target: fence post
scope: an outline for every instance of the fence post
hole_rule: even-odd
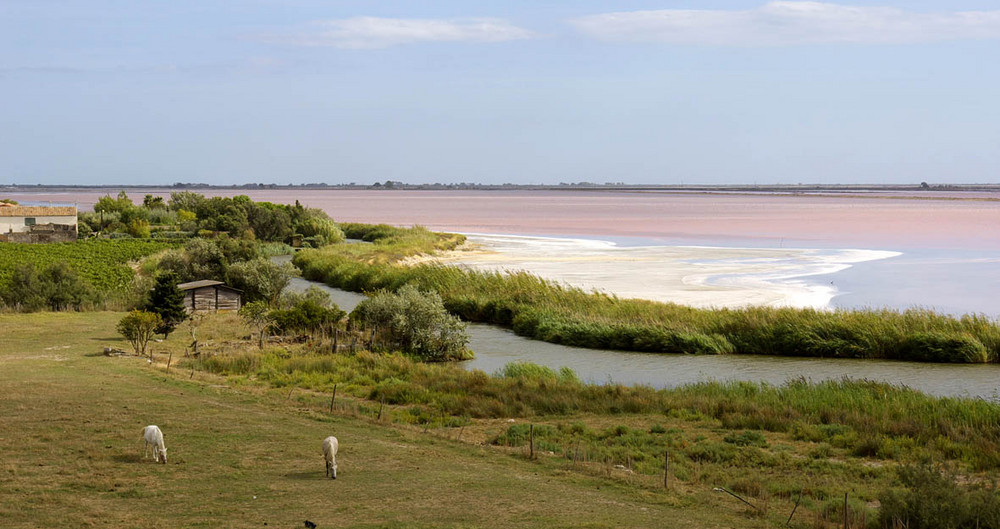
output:
[[[529,427],[529,458],[534,460],[534,443],[533,424],[530,424]]]
[[[377,421],[381,420],[384,404],[384,395],[383,395],[380,402],[380,405],[377,416]]]
[[[847,529],[848,525],[848,494],[849,493],[845,492],[844,499],[844,520],[843,529]]]
[[[334,412],[333,411],[335,398],[336,397],[337,385],[335,384],[333,388],[331,400],[330,405],[330,413]]]
[[[172,358],[172,351],[169,353],[168,360],[166,368],[166,371],[169,372],[169,369],[171,364]]]
[[[669,464],[669,451],[665,451],[665,458],[664,479],[663,484],[664,488],[668,488]]]

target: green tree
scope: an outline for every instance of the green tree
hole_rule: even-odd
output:
[[[154,286],[144,307],[146,311],[158,314],[162,320],[161,325],[156,328],[156,332],[163,335],[166,340],[168,335],[175,330],[178,325],[189,317],[184,305],[184,293],[177,288],[177,276],[169,271],[158,275]]]
[[[181,210],[186,210],[190,212],[197,213],[203,204],[207,200],[203,195],[188,191],[182,191],[180,192],[171,192],[168,204],[170,209],[178,211]]]
[[[86,303],[93,300],[95,296],[92,287],[83,279],[65,262],[57,262],[48,266],[41,271],[38,277],[40,284],[39,289],[46,303],[51,310],[56,311],[71,309],[79,310]]]
[[[185,255],[189,269],[190,277],[194,280],[210,279],[217,280],[224,280],[227,263],[224,255],[217,244],[205,239],[193,239],[185,247]]]
[[[34,264],[29,262],[21,264],[14,269],[5,292],[0,290],[0,295],[7,306],[26,312],[38,311],[44,307],[46,303],[42,290],[41,281],[37,270]]]
[[[242,306],[237,313],[246,326],[250,327],[258,335],[258,345],[261,350],[263,345],[264,336],[273,319],[270,308],[265,302],[259,301],[253,301]]]
[[[119,213],[129,208],[135,208],[134,204],[124,191],[121,191],[116,198],[111,198],[109,194],[99,198],[94,207],[94,211],[99,213],[102,212],[114,212]]]
[[[468,338],[464,323],[447,312],[439,295],[434,292],[423,292],[408,283],[395,293],[384,292],[368,298],[360,303],[351,314],[351,319],[379,332],[390,346],[425,360],[435,361],[466,358]]]
[[[295,270],[293,266],[288,263],[279,265],[263,258],[234,264],[229,267],[226,274],[227,283],[232,287],[242,290],[245,301],[262,301],[269,305],[275,305]]]
[[[158,314],[137,310],[133,310],[119,321],[117,328],[118,332],[126,338],[132,346],[137,355],[145,355],[148,343],[155,333],[157,328],[162,324],[162,320]],[[152,360],[152,355],[150,351],[150,360]]]
[[[167,206],[162,196],[154,196],[150,194],[146,194],[144,198],[143,203],[143,207],[150,209],[166,209]]]

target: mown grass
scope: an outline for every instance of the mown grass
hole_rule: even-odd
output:
[[[369,245],[340,245],[298,253],[293,261],[306,278],[351,291],[395,290],[408,283],[439,292],[448,310],[469,321],[490,323],[511,328],[520,335],[554,343],[593,348],[672,353],[731,354],[896,359],[932,362],[980,363],[1000,361],[1000,324],[984,315],[968,315],[957,318],[918,308],[901,312],[889,310],[823,311],[807,309],[757,307],[742,309],[698,309],[675,304],[629,299],[568,287],[521,272],[489,272],[426,264],[400,266],[400,258],[454,247],[462,239],[425,230],[351,224],[344,232],[373,242]]]

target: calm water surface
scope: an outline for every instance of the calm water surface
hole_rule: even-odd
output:
[[[801,378],[817,381],[843,378],[866,379],[905,385],[933,395],[976,397],[997,400],[1000,389],[1000,365],[954,365],[891,361],[774,357],[751,355],[700,356],[641,353],[576,348],[527,339],[516,335],[512,331],[483,324],[470,324],[470,348],[476,353],[476,359],[462,363],[467,368],[493,373],[510,362],[527,361],[557,369],[569,366],[585,381],[593,383],[613,382],[628,385],[646,385],[656,388],[668,388],[701,381],[716,380],[736,380],[781,384],[790,379]],[[316,286],[326,291],[341,309],[350,311],[363,299],[363,295],[328,287],[322,284],[297,278],[292,281],[291,289],[301,289]]]

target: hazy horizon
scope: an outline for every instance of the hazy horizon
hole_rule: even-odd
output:
[[[445,0],[421,3],[299,0],[232,3],[212,0],[148,4],[93,0],[9,0],[0,5],[0,92],[6,103],[0,111],[0,184],[103,185],[166,185],[185,181],[217,185],[405,182],[557,185],[562,182],[619,182],[650,185],[994,183],[1000,181],[1000,105],[994,87],[1000,84],[1000,10],[989,0],[787,2],[738,0],[698,2],[636,0],[626,5],[611,1],[470,3]]]

